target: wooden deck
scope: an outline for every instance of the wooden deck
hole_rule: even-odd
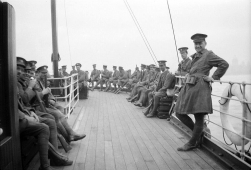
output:
[[[199,149],[187,152],[178,152],[176,148],[183,145],[187,140],[186,136],[175,127],[164,119],[152,118],[147,118],[142,114],[142,109],[133,105],[126,100],[127,94],[124,93],[117,95],[107,92],[94,91],[89,93],[89,100],[81,100],[69,121],[77,132],[84,132],[87,136],[83,140],[70,143],[73,149],[67,154],[74,162],[73,166],[63,167],[54,167],[63,170],[138,170],[175,170],[184,169],[188,170],[201,169],[206,170],[217,169],[224,169],[223,167]],[[38,159],[31,164],[31,169],[38,166]]]

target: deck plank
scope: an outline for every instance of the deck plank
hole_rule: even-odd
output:
[[[179,130],[165,120],[154,118],[149,119],[144,116],[142,112],[142,108],[137,107],[126,101],[126,94],[124,93],[117,95],[110,93],[96,91],[90,92],[88,100],[81,100],[78,105],[72,117],[75,120],[69,120],[69,123],[74,126],[78,133],[84,132],[87,135],[85,139],[71,143],[72,149],[67,156],[74,161],[73,166],[63,167],[57,167],[57,169],[70,170],[170,170],[188,170],[197,169],[206,170],[215,169],[219,170],[223,169],[220,165],[201,150],[197,149],[189,152],[178,152],[176,148],[187,142],[188,138]],[[39,166],[39,160],[36,158],[37,163],[34,161],[29,169]],[[78,109],[79,115],[75,113]],[[60,149],[61,153],[64,150]]]

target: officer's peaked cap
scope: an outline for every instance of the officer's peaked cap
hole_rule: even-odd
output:
[[[76,63],[75,67],[76,66],[81,66],[79,67],[83,66],[79,63]]]
[[[206,40],[204,39],[208,36],[205,34],[197,33],[192,36],[191,35],[191,39],[194,41],[192,42],[201,42]]]
[[[22,66],[24,69],[26,66],[27,61],[23,58],[21,57],[20,57],[16,57],[17,61],[17,65],[20,66]]]
[[[37,68],[37,71],[40,72],[47,73],[48,71],[47,72],[48,66],[44,65],[45,66],[41,66]]]

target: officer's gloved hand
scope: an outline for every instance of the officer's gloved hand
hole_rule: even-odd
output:
[[[29,86],[28,87],[32,89],[36,84],[36,80],[34,79],[29,81]]]
[[[213,78],[208,76],[205,76],[203,77],[204,81],[209,82],[213,82],[215,80]]]
[[[48,87],[44,89],[43,88],[42,94],[45,95],[50,93],[51,91],[52,90]]]

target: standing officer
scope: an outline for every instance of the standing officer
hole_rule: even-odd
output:
[[[174,73],[177,75],[185,76],[189,71],[191,67],[191,59],[187,56],[188,52],[187,53],[188,48],[186,47],[182,47],[177,50],[179,50],[183,60],[179,63],[178,68],[178,70]]]
[[[187,126],[193,131],[192,138],[183,146],[176,149],[179,151],[187,151],[197,147],[198,143],[203,131],[204,116],[209,113],[213,113],[212,107],[211,90],[211,83],[215,80],[219,80],[225,73],[229,66],[229,64],[223,59],[214,54],[212,51],[209,51],[205,48],[207,44],[205,38],[208,36],[204,34],[196,34],[191,37],[193,41],[196,52],[192,57],[191,68],[187,77],[186,78],[186,82],[184,86],[181,90],[177,99],[176,105],[174,109],[178,118]],[[213,73],[212,77],[209,77],[209,74],[212,67],[217,67],[216,71]],[[195,118],[195,124],[192,120],[187,114],[193,114]]]
[[[94,82],[98,82],[100,79],[100,71],[96,69],[96,64],[93,64],[93,69],[91,73],[89,82],[91,82],[92,86],[93,88],[94,86]]]

